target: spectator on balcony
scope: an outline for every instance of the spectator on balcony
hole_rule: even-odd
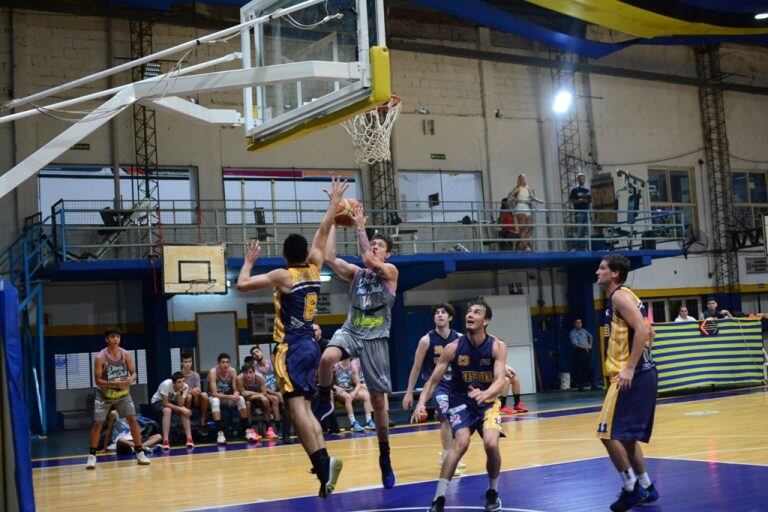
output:
[[[676,324],[678,322],[694,322],[697,320],[693,317],[688,315],[688,310],[686,306],[681,306],[679,310],[679,313],[675,320]]]
[[[516,214],[516,221],[518,225],[520,240],[518,247],[521,250],[532,251],[532,246],[529,240],[533,231],[531,226],[532,220],[532,205],[536,201],[533,189],[527,183],[527,177],[523,174],[519,174],[517,181],[517,185],[508,197],[514,204]]]
[[[718,303],[714,297],[710,297],[707,302],[707,309],[702,313],[701,318],[702,320],[711,319],[709,318],[716,319],[733,318],[733,316],[728,310],[724,309],[720,310],[718,307]]]
[[[499,238],[507,240],[519,240],[519,235],[517,225],[513,214],[510,208],[509,198],[503,198],[500,205],[501,211],[497,223],[500,225],[498,233]],[[502,250],[506,250],[515,249],[516,242],[500,242],[499,247]]]
[[[586,177],[583,173],[579,173],[577,177],[577,185],[571,190],[569,198],[574,210],[574,224],[580,224],[573,229],[575,241],[573,241],[572,250],[587,250],[588,247],[587,240],[590,236],[589,223],[589,212],[591,201],[591,194],[589,189],[585,187]]]

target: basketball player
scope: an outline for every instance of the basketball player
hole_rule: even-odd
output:
[[[262,409],[265,422],[267,423],[271,409],[269,399],[266,397],[264,379],[261,375],[256,373],[253,363],[249,362],[243,365],[236,381],[237,388],[240,393],[246,402],[246,412],[249,426],[246,432],[246,439],[250,441],[258,441],[263,437],[257,433],[253,419],[254,412],[252,408],[257,407]]]
[[[344,403],[350,424],[349,430],[356,432],[362,432],[366,430],[375,430],[375,425],[372,418],[372,409],[370,395],[367,389],[362,385],[357,368],[348,358],[337,363],[334,368],[336,383],[333,387],[335,398]],[[364,426],[357,421],[354,414],[354,401],[362,402],[365,415],[365,419]]]
[[[264,353],[259,346],[253,346],[250,351],[254,366],[256,370],[265,380],[265,393],[270,402],[272,421],[268,424],[265,436],[268,439],[275,439],[278,437],[275,432],[275,428],[279,429],[281,420],[281,414],[280,409],[283,402],[282,395],[280,394],[273,365],[270,359],[264,357]]]
[[[453,306],[447,303],[440,303],[432,306],[431,310],[435,327],[419,339],[402,406],[404,411],[409,411],[413,403],[413,390],[420,372],[422,378],[425,383],[429,380],[439,360],[445,346],[459,337],[459,333],[450,327],[455,313]],[[447,415],[451,375],[449,370],[440,381],[435,389],[434,396],[426,405],[435,408],[438,419],[441,425],[441,436],[442,448],[439,459],[439,465],[442,466],[446,455],[450,449],[453,442],[453,436],[449,419]],[[466,467],[463,463],[459,462],[458,468]],[[454,476],[459,476],[457,472]]]
[[[659,495],[647,473],[642,450],[638,441],[648,443],[652,433],[657,391],[657,370],[650,353],[653,331],[645,317],[645,309],[639,298],[624,285],[630,266],[630,261],[621,255],[611,254],[603,258],[596,273],[598,285],[608,292],[609,297],[605,316],[607,327],[607,347],[606,366],[611,382],[600,415],[597,432],[622,480],[622,489],[617,501],[610,505],[610,509],[615,512],[626,511],[641,503],[652,503],[659,499]]]
[[[316,391],[317,371],[320,359],[320,348],[314,339],[313,323],[320,289],[320,279],[319,270],[323,263],[323,252],[338,207],[348,186],[346,182],[333,178],[332,183],[328,207],[309,251],[305,237],[297,234],[288,235],[283,245],[283,255],[288,269],[276,269],[264,274],[251,275],[251,271],[258,258],[260,251],[259,241],[252,241],[246,248],[244,263],[238,278],[238,290],[245,291],[273,288],[276,315],[273,339],[278,342],[275,367],[281,391],[288,410],[288,415],[300,441],[312,462],[313,470],[320,482],[319,497],[326,498],[333,492],[342,466],[340,459],[330,457],[326,449],[321,427],[312,413],[310,400]]]
[[[319,374],[319,398],[316,413],[321,420],[333,413],[334,403],[331,396],[334,365],[341,360],[359,358],[367,386],[371,394],[375,425],[379,444],[379,462],[383,486],[388,489],[394,487],[396,479],[391,463],[389,440],[389,424],[387,395],[392,391],[389,360],[389,335],[391,320],[391,310],[395,300],[398,272],[395,266],[385,261],[391,255],[392,241],[385,235],[377,233],[369,243],[365,230],[366,217],[361,207],[357,207],[352,214],[363,255],[364,269],[336,257],[336,228],[332,227],[326,247],[325,262],[342,280],[350,283],[350,309],[345,323],[333,336],[322,356]]]
[[[183,352],[181,357],[182,373],[189,390],[185,400],[185,407],[190,409],[193,407],[199,407],[200,413],[200,434],[207,437],[207,415],[209,399],[208,394],[201,389],[201,382],[199,374],[192,369],[193,361],[193,357],[192,352],[188,350]]]
[[[166,451],[170,450],[169,436],[171,423],[171,417],[174,412],[179,415],[187,438],[186,448],[194,448],[189,418],[192,414],[190,409],[184,407],[184,403],[188,394],[188,386],[181,372],[174,372],[170,378],[163,381],[151,399],[150,403],[153,410],[162,417],[162,449]]]
[[[486,329],[492,318],[492,308],[480,298],[469,302],[466,317],[466,334],[446,345],[429,380],[425,385],[411,419],[412,424],[417,422],[433,393],[438,387],[449,366],[451,371],[451,384],[447,414],[451,425],[454,439],[450,450],[443,463],[434,500],[429,512],[442,512],[445,507],[445,496],[451,478],[454,474],[458,463],[468,448],[471,436],[476,431],[482,435],[487,460],[486,464],[489,480],[489,487],[485,495],[485,511],[501,511],[501,501],[498,494],[498,484],[501,461],[499,438],[502,434],[499,396],[506,387],[505,368],[507,348],[504,342],[488,334]]]
[[[520,398],[521,390],[520,392],[521,386],[519,378],[510,366],[505,366],[506,380],[506,386],[500,397],[502,415],[512,415],[518,413],[523,413],[528,412],[528,408],[522,403]],[[514,402],[512,409],[507,404],[507,400],[511,390]]]
[[[104,334],[107,346],[95,357],[93,370],[94,380],[97,387],[94,404],[94,420],[89,440],[89,454],[86,465],[86,469],[95,469],[97,460],[96,455],[98,448],[102,426],[109,412],[113,407],[128,423],[136,447],[136,460],[139,465],[149,465],[150,461],[142,449],[142,445],[140,429],[136,419],[135,407],[130,394],[130,386],[137,378],[135,365],[129,352],[120,347],[121,337],[121,331],[117,328],[107,328]]]
[[[217,356],[217,366],[210,369],[208,376],[208,383],[210,395],[209,399],[212,413],[217,429],[217,444],[224,445],[227,441],[224,432],[224,424],[221,413],[221,408],[237,408],[240,419],[241,432],[245,433],[247,438],[248,423],[245,399],[241,395],[236,386],[236,370],[230,366],[230,354],[222,353]]]

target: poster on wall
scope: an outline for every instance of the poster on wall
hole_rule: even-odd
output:
[[[319,315],[327,315],[331,314],[331,308],[330,293],[321,293],[318,297],[317,307],[316,314]]]
[[[274,305],[270,303],[257,304],[255,303],[247,303],[247,317],[249,338],[255,342],[263,340],[267,338],[271,339],[273,333],[275,316]]]

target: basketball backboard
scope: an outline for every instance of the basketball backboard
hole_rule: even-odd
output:
[[[178,246],[164,245],[163,250],[163,278],[164,292],[171,294],[227,294],[225,245],[205,246]]]
[[[315,77],[244,88],[244,121],[249,150],[257,150],[339,122],[388,100],[391,96],[389,54],[385,46],[383,0],[329,0],[310,5],[289,15],[272,18],[242,33],[242,60],[244,69],[313,62],[319,71]],[[245,22],[304,3],[300,0],[254,0],[241,8],[241,21]],[[339,73],[332,71],[340,66],[348,70],[348,78],[338,80]]]

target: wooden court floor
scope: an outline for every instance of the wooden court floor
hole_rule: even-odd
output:
[[[263,502],[270,500],[283,500],[280,510],[315,510],[314,506],[292,504],[291,499],[316,494],[317,481],[309,472],[308,459],[299,445],[246,445],[241,443],[224,448],[200,447],[190,452],[184,449],[154,456],[150,467],[138,467],[133,460],[100,461],[95,471],[85,471],[83,457],[36,461],[33,477],[38,511],[107,510],[115,506],[162,511],[200,509],[212,510],[229,505],[241,505],[231,510],[279,510]],[[744,391],[719,393],[659,401],[653,438],[645,450],[647,458],[743,465],[743,472],[768,470],[768,393],[764,388]],[[594,435],[598,407],[531,413],[512,417],[503,424],[507,438],[502,440],[502,470],[512,476],[518,470],[603,458],[606,454]],[[399,485],[427,481],[425,493],[431,495],[438,472],[439,432],[432,426],[394,428],[391,441],[393,462]],[[329,453],[343,459],[344,467],[336,494],[319,505],[319,509],[346,511],[345,491],[380,488],[380,477],[377,464],[377,442],[374,434],[358,434],[327,442]],[[464,460],[467,466],[462,478],[469,482],[473,475],[485,473],[485,457],[479,437],[475,437]],[[608,472],[595,481],[602,487],[609,487],[612,496],[619,487],[616,473]],[[516,488],[513,477],[504,507],[513,505],[515,495],[533,490]],[[535,510],[593,510],[592,506],[559,508],[555,503],[541,508]],[[426,510],[430,498],[421,498],[412,510]],[[469,498],[471,506],[482,505],[474,494]],[[707,475],[707,464],[699,464],[698,468]],[[728,507],[722,510],[753,510],[749,508]],[[546,483],[550,488],[558,485],[557,479]],[[386,504],[387,494],[375,498]],[[753,489],[757,493],[767,493],[765,489]],[[652,510],[665,510],[661,504]]]

